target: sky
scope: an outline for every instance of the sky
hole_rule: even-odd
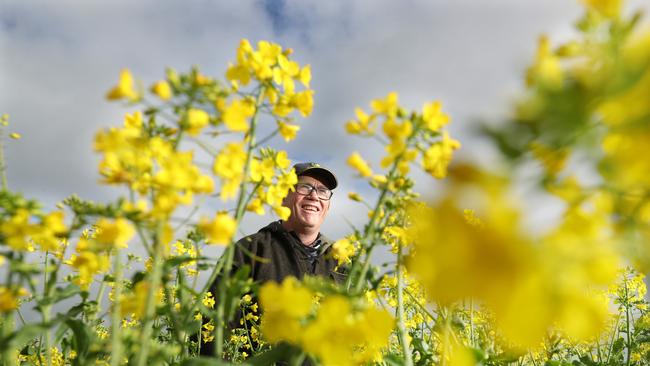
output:
[[[438,99],[452,119],[450,131],[463,145],[456,157],[490,164],[497,155],[488,144],[472,135],[472,128],[479,121],[505,119],[510,105],[523,88],[522,76],[534,55],[539,34],[546,33],[554,40],[563,40],[575,34],[573,25],[582,12],[578,0],[364,0],[356,1],[320,0],[228,1],[209,0],[18,1],[0,0],[0,113],[10,114],[10,130],[22,134],[21,140],[5,142],[9,188],[42,201],[47,209],[71,194],[105,203],[125,192],[117,188],[99,185],[97,167],[100,158],[91,145],[98,129],[121,125],[126,108],[119,103],[108,102],[104,95],[117,81],[120,69],[126,67],[147,86],[164,77],[166,66],[185,72],[196,64],[205,74],[222,79],[228,63],[234,60],[239,39],[268,40],[294,49],[294,60],[312,67],[315,95],[313,115],[297,121],[303,126],[296,140],[288,144],[280,139],[272,141],[274,147],[287,150],[293,161],[316,161],[332,169],[340,180],[323,232],[336,239],[349,233],[349,223],[363,224],[367,209],[345,197],[350,190],[370,195],[367,185],[344,162],[350,153],[357,150],[376,167],[383,152],[381,145],[345,134],[344,123],[354,117],[354,107],[368,108],[370,101],[396,91],[403,106],[419,110],[424,103]],[[436,182],[423,174],[416,174],[417,187],[425,196],[435,191]],[[274,217],[248,218],[240,228],[247,235]],[[219,203],[214,197],[205,201],[205,211],[217,210]]]

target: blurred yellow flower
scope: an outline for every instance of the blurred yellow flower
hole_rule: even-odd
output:
[[[425,104],[423,108],[422,116],[425,123],[429,130],[436,132],[443,127],[449,123],[449,116],[441,111],[441,104],[438,100],[434,102]]]
[[[388,118],[392,118],[396,117],[399,106],[398,103],[398,96],[396,92],[392,92],[387,95],[385,99],[376,99],[371,102],[371,107],[374,112],[386,115]]]
[[[206,218],[202,218],[198,226],[201,231],[206,237],[206,242],[210,244],[229,245],[237,227],[236,221],[226,213],[217,213],[214,219],[210,221]]]
[[[213,169],[214,174],[220,178],[223,182],[223,186],[220,195],[222,200],[226,200],[235,196],[239,188],[239,185],[244,178],[244,167],[247,155],[243,147],[243,143],[227,143],[225,147],[221,150],[215,158]]]
[[[585,6],[596,11],[602,15],[606,17],[613,18],[617,17],[620,13],[623,2],[623,0],[580,0]]]
[[[332,254],[333,258],[337,260],[339,265],[351,262],[351,258],[355,253],[355,247],[349,239],[345,238],[337,241],[332,245]]]
[[[347,164],[353,168],[363,177],[369,177],[373,174],[372,170],[366,161],[362,158],[360,154],[355,152],[349,156],[347,160]]]
[[[156,82],[151,88],[151,92],[158,96],[161,100],[166,101],[167,101],[171,98],[172,94],[172,90],[168,82],[164,80],[163,80]]]
[[[18,209],[14,215],[8,220],[0,223],[0,232],[5,236],[6,244],[14,250],[25,251],[34,251],[30,242],[30,236],[38,231],[38,227],[34,224],[30,223],[30,213],[25,209]]]
[[[126,99],[130,101],[135,101],[139,99],[139,95],[134,88],[133,82],[133,78],[129,70],[125,68],[121,70],[118,85],[113,88],[107,93],[106,98],[109,100],[113,100]]]
[[[285,340],[291,342],[297,342],[301,334],[301,327],[299,320],[310,313],[312,306],[312,299],[313,295],[310,290],[304,287],[293,277],[287,277],[280,284],[270,281],[263,285],[260,290],[260,304],[263,308],[264,314],[262,318],[261,329],[265,339],[273,343]]]
[[[280,135],[284,138],[284,140],[288,142],[289,141],[293,140],[296,136],[298,131],[300,130],[300,126],[296,125],[294,125],[282,122],[283,121],[277,121]]]
[[[145,313],[148,294],[150,286],[149,282],[143,280],[135,284],[135,285],[131,292],[123,295],[120,301],[121,309],[120,308],[122,317],[130,315],[134,318],[141,319]],[[158,291],[155,291],[153,300],[155,304],[160,304],[164,298],[163,289],[159,287]]]
[[[223,113],[222,118],[229,130],[239,132],[244,132],[248,131],[249,127],[247,119],[255,114],[255,107],[249,100],[236,99],[229,104],[225,109]]]
[[[0,313],[8,313],[15,310],[19,307],[19,298],[27,295],[27,291],[23,288],[17,290],[13,290],[4,286],[0,286]]]
[[[305,90],[297,93],[293,95],[292,101],[292,105],[299,110],[302,116],[305,117],[309,116],[311,113],[314,105],[313,98],[314,91],[310,89],[309,90]]]
[[[186,119],[187,127],[187,132],[190,136],[194,136],[198,135],[203,128],[208,125],[209,121],[209,116],[207,112],[203,110],[199,109],[192,108],[187,111]]]
[[[276,214],[281,220],[285,221],[289,218],[291,214],[291,210],[287,207],[283,206],[274,206],[273,209]]]
[[[129,221],[121,217],[114,220],[104,218],[100,218],[95,225],[96,227],[96,235],[95,239],[98,243],[103,245],[107,248],[127,248],[129,240],[134,236],[135,230]]]
[[[538,41],[538,48],[535,63],[528,69],[526,77],[528,85],[539,84],[544,87],[551,89],[561,89],[564,78],[564,73],[558,56],[554,55],[551,49],[550,41],[546,35],[541,35]]]
[[[312,78],[311,69],[310,65],[306,65],[300,70],[299,79],[303,85],[307,88],[309,88],[311,79]]]

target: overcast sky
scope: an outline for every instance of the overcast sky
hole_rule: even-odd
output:
[[[366,191],[365,185],[354,179],[354,172],[344,164],[351,151],[359,151],[377,166],[381,147],[345,134],[344,123],[353,117],[356,105],[367,109],[369,101],[396,90],[404,106],[419,109],[427,101],[439,99],[452,118],[451,131],[464,145],[458,156],[487,161],[495,154],[486,145],[471,139],[468,132],[478,119],[502,117],[522,86],[522,76],[535,51],[537,38],[543,31],[556,40],[569,38],[581,10],[577,0],[516,0],[344,1],[324,0],[262,1],[155,0],[135,1],[59,1],[0,0],[0,113],[10,114],[11,131],[23,134],[20,141],[7,141],[6,150],[10,188],[43,201],[48,207],[73,193],[104,203],[122,192],[115,188],[97,185],[99,156],[92,151],[93,136],[100,128],[121,125],[125,109],[104,99],[107,90],[116,83],[120,68],[127,67],[146,85],[164,77],[165,66],[184,71],[197,64],[205,73],[222,79],[228,62],[234,60],[239,39],[269,40],[294,49],[297,62],[312,65],[315,105],[313,115],[301,122],[302,128],[296,141],[289,144],[277,139],[272,145],[288,150],[291,160],[316,161],[334,169],[340,181],[324,231],[336,238],[348,233],[346,221],[363,222],[365,210],[346,199],[347,191]],[[243,228],[248,234],[272,217],[248,220]],[[418,176],[418,186],[425,191],[431,187],[432,180]]]

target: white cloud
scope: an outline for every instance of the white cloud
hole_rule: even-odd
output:
[[[488,155],[483,144],[473,144],[468,130],[477,116],[502,116],[510,97],[519,89],[523,72],[534,51],[537,35],[543,31],[563,39],[572,33],[572,24],[581,11],[577,2],[563,0],[535,1],[508,0],[490,1],[342,1],[292,0],[269,4],[284,4],[278,12],[283,18],[274,23],[261,1],[118,1],[104,2],[66,1],[23,1],[4,4],[0,20],[0,76],[5,87],[0,90],[0,112],[11,114],[11,129],[22,133],[24,139],[7,143],[10,187],[51,204],[75,192],[86,198],[106,200],[119,193],[112,188],[97,186],[97,155],[92,152],[92,137],[100,127],[120,124],[125,109],[104,100],[104,94],[116,81],[120,68],[128,67],[147,84],[163,76],[166,65],[185,71],[197,63],[205,73],[219,77],[234,57],[239,38],[269,39],[294,48],[297,61],[312,64],[316,106],[312,117],[303,121],[298,140],[288,145],[277,139],[272,145],[287,149],[293,159],[318,161],[334,169],[342,183],[336,194],[334,209],[325,229],[337,238],[348,232],[343,216],[350,220],[364,220],[366,210],[352,209],[345,196],[348,190],[363,190],[344,163],[349,152],[359,151],[376,165],[383,148],[371,142],[346,136],[343,127],[357,106],[367,109],[369,101],[397,90],[404,105],[418,109],[425,101],[440,99],[453,120],[451,129],[464,143],[463,154],[474,157]],[[429,186],[433,180],[421,179],[421,187]]]

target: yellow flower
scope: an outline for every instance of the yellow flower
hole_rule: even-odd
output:
[[[279,168],[284,169],[288,168],[291,163],[287,156],[287,152],[285,151],[280,151],[276,154],[275,159],[275,163]]]
[[[332,252],[333,258],[337,260],[339,265],[351,262],[351,258],[355,253],[355,248],[349,239],[345,238],[347,239],[342,239],[335,242],[332,246]]]
[[[244,167],[247,154],[243,147],[243,143],[228,143],[219,153],[216,157],[213,166],[213,171],[215,175],[221,178],[224,184],[220,195],[222,200],[226,200],[235,196],[244,177]]]
[[[212,318],[210,321],[202,326],[202,333],[201,331],[202,341],[205,343],[209,343],[213,341],[215,337],[214,336],[214,331],[215,327]]]
[[[211,292],[209,291],[207,292],[206,292],[202,300],[203,305],[207,307],[208,308],[213,309],[215,304],[215,300]]]
[[[77,247],[78,255],[73,255],[66,263],[78,271],[78,277],[74,282],[82,288],[82,289],[87,290],[92,282],[94,275],[108,270],[109,266],[108,256],[104,255],[99,255],[89,250],[88,250],[88,245],[86,239],[81,239]]]
[[[310,82],[312,77],[310,65],[306,65],[300,70],[299,79],[306,88],[309,88]]]
[[[27,291],[23,288],[17,290],[13,290],[4,286],[0,286],[0,313],[8,313],[18,308],[19,306],[19,298],[27,295]]]
[[[262,332],[267,340],[274,343],[284,340],[293,341],[297,341],[300,334],[301,327],[298,320],[308,315],[311,310],[313,293],[304,287],[293,277],[286,277],[280,285],[271,281],[263,285],[260,290],[260,303],[263,309],[264,313],[261,326]]]
[[[150,284],[146,281],[141,281],[134,285],[133,291],[122,296],[121,302],[121,315],[124,316],[130,315],[137,319],[141,319],[145,313],[146,309],[146,305]],[[162,302],[164,295],[161,287],[159,290],[154,292],[154,298],[153,300],[155,304],[159,304]]]
[[[281,220],[285,221],[289,218],[291,214],[291,210],[287,207],[283,206],[274,206],[273,209],[276,214]]]
[[[423,108],[423,112],[422,116],[424,121],[426,125],[430,130],[435,132],[449,123],[449,116],[441,111],[441,104],[438,100],[434,102],[425,104]]]
[[[394,118],[397,114],[398,108],[399,108],[398,103],[398,96],[396,92],[390,92],[384,100],[378,99],[371,101],[371,107],[376,113],[383,114],[390,118]]]
[[[280,135],[288,142],[296,138],[297,133],[300,129],[300,126],[296,125],[294,125],[282,122],[283,121],[277,121]]]
[[[26,251],[33,251],[33,248],[29,240],[31,235],[35,234],[38,230],[38,227],[34,224],[30,224],[30,213],[25,209],[18,209],[15,214],[7,221],[0,223],[0,232],[5,236],[6,244],[14,250]]]
[[[38,226],[37,230],[32,236],[33,241],[40,245],[42,251],[55,251],[58,249],[60,240],[62,239],[58,238],[68,230],[64,222],[64,213],[61,211],[55,211],[45,216],[42,221],[42,225]]]
[[[348,198],[354,201],[361,202],[363,201],[363,199],[358,193],[354,192],[349,192],[348,194]]]
[[[255,106],[248,100],[237,99],[225,108],[222,117],[225,124],[231,131],[242,132],[247,132],[249,127],[247,119],[255,114]]]
[[[252,212],[253,212],[259,215],[263,215],[266,213],[265,212],[262,200],[258,198],[256,198],[251,200],[251,202],[247,205],[246,210]]]
[[[531,66],[527,72],[527,82],[530,86],[534,83],[538,83],[545,87],[552,89],[559,89],[562,85],[564,77],[562,68],[559,57],[553,54],[551,50],[550,42],[547,36],[545,34],[539,38],[538,47],[535,63]]]
[[[302,116],[305,117],[309,116],[311,113],[314,105],[313,98],[314,90],[304,90],[293,95],[292,101],[292,105],[299,110]]]
[[[190,136],[194,136],[198,135],[203,128],[208,125],[209,121],[209,116],[207,112],[203,110],[191,108],[187,111],[186,122],[188,127],[187,131]]]
[[[132,76],[129,70],[125,68],[120,71],[120,77],[118,85],[113,88],[107,93],[106,98],[109,100],[117,100],[125,98],[131,101],[135,101],[139,99],[139,94],[134,90],[133,80]]]
[[[594,10],[606,17],[613,18],[617,17],[620,13],[621,7],[624,0],[581,0],[582,3],[589,8]]]
[[[261,161],[256,159],[251,161],[250,173],[250,177],[253,182],[262,182],[268,184],[272,182],[274,176],[275,170],[275,159],[271,157],[265,157]]]
[[[355,152],[349,156],[346,163],[356,170],[363,177],[369,177],[373,174],[372,170],[368,164],[360,155],[360,154]]]
[[[391,316],[385,311],[376,309],[372,307],[362,312],[353,312],[350,302],[344,297],[340,295],[334,295],[325,298],[322,302],[315,319],[307,325],[300,337],[300,342],[304,350],[317,356],[324,365],[360,365],[368,363],[378,356],[382,347],[387,345],[389,336],[394,326],[394,322]]]
[[[157,95],[161,100],[166,101],[170,99],[172,95],[172,91],[170,86],[168,82],[164,80],[163,80],[156,82],[151,88],[151,92]]]
[[[434,177],[440,179],[446,177],[447,173],[447,168],[453,156],[453,151],[460,147],[460,143],[456,140],[450,138],[447,131],[443,131],[443,137],[442,141],[432,144],[424,153],[422,159],[422,165],[424,169]]]
[[[202,218],[198,226],[201,231],[203,232],[206,237],[206,243],[212,244],[229,245],[237,227],[236,221],[226,213],[217,213],[214,220],[210,221],[206,218]]]
[[[18,133],[13,132],[15,133],[10,133],[10,138],[15,139],[17,140],[21,138],[21,135]]]
[[[102,244],[108,248],[128,248],[128,241],[135,235],[135,230],[128,220],[122,218],[118,218],[114,220],[104,218],[100,218],[96,224],[97,232],[95,239],[98,243]]]

